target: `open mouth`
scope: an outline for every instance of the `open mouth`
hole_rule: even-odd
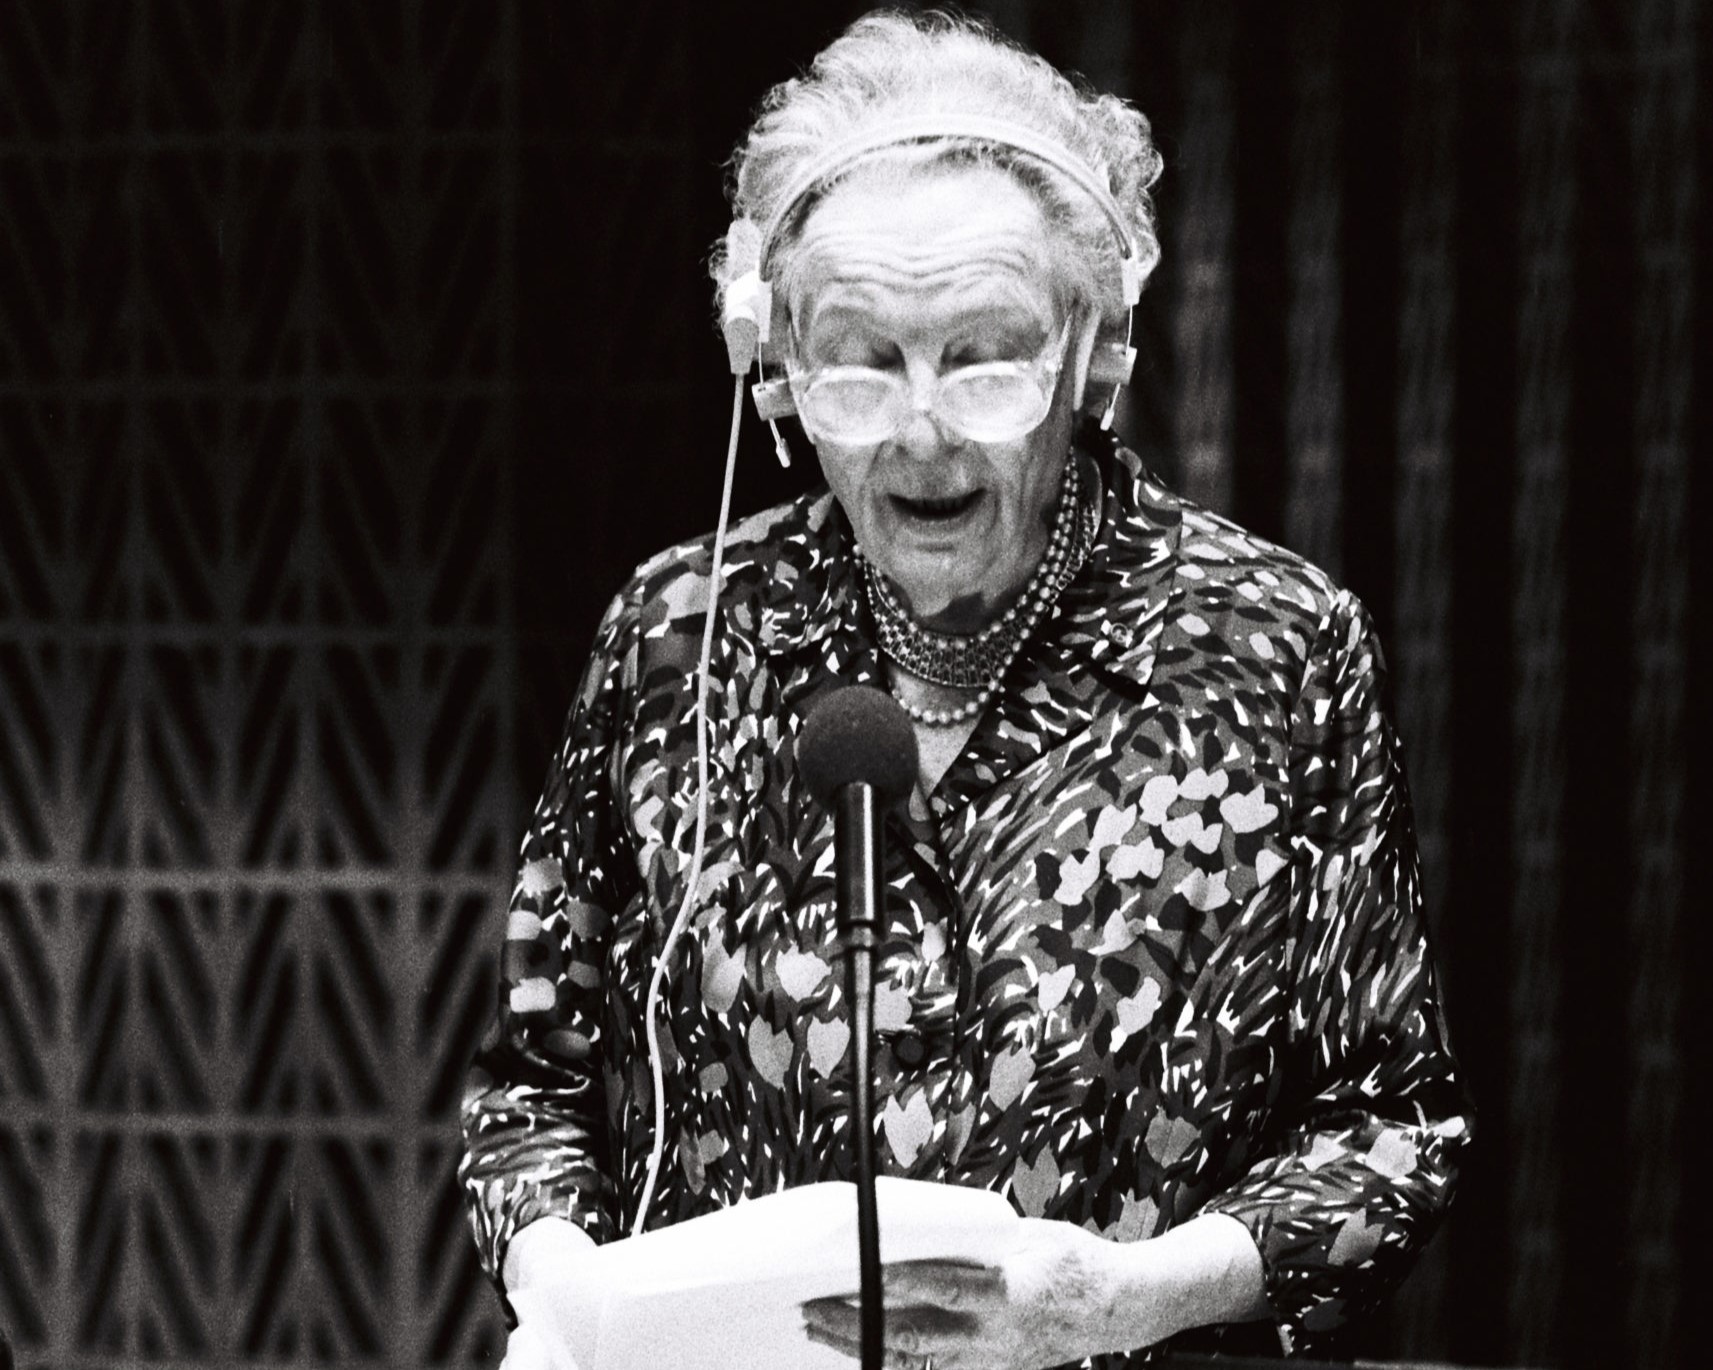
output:
[[[972,508],[981,495],[980,489],[955,496],[932,498],[912,498],[896,495],[890,496],[896,507],[917,518],[937,522],[948,522],[955,519]]]

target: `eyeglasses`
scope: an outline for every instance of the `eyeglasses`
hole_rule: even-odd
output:
[[[930,412],[945,426],[971,442],[1009,442],[1034,430],[1046,418],[1064,361],[1071,320],[1068,316],[1055,339],[1035,359],[996,361],[958,367],[939,375],[919,405],[904,374],[861,366],[832,366],[803,371],[787,368],[796,410],[810,437],[856,446],[887,441],[918,412]]]

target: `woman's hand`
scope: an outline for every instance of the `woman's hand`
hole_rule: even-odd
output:
[[[920,1370],[931,1362],[934,1370],[1037,1370],[1090,1355],[1148,1347],[1188,1328],[1268,1317],[1261,1258],[1245,1226],[1225,1214],[1201,1215],[1157,1237],[1135,1242],[1109,1241],[1067,1222],[1023,1219],[1018,1242],[992,1267],[928,1261],[891,1265],[884,1269],[886,1363],[890,1370]],[[809,1338],[860,1357],[860,1312],[855,1297],[814,1301],[803,1306]]]
[[[576,1361],[563,1351],[557,1354],[529,1323],[520,1323],[510,1334],[507,1340],[505,1354],[498,1370],[577,1370]]]
[[[1136,1349],[1176,1330],[1153,1319],[1146,1290],[1135,1277],[1134,1247],[1108,1241],[1068,1222],[1024,1219],[1019,1242],[992,1267],[942,1262],[898,1263],[884,1268],[886,1366],[891,1370],[916,1370],[931,1363],[934,1370],[1035,1370],[1107,1351]],[[860,1310],[855,1298],[815,1300],[803,1306],[809,1339],[860,1357]]]
[[[516,1233],[508,1247],[503,1276],[507,1291],[515,1297],[536,1285],[575,1282],[582,1267],[592,1261],[598,1248],[586,1232],[571,1222],[555,1217],[535,1221]],[[550,1345],[546,1334],[540,1333],[528,1318],[521,1320],[508,1337],[505,1356],[498,1370],[577,1370],[578,1360],[568,1347]]]

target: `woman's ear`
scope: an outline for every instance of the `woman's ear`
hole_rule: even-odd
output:
[[[784,351],[791,336],[791,319],[790,302],[786,299],[783,291],[774,290],[773,294],[770,324],[770,342],[777,351]]]
[[[1076,325],[1076,334],[1072,353],[1073,411],[1079,411],[1083,408],[1089,379],[1089,364],[1101,324],[1101,317],[1098,311],[1089,306],[1085,315]]]
[[[799,359],[796,353],[792,305],[783,289],[776,288],[773,292],[769,336],[759,350],[764,367],[776,375],[783,375],[788,363]]]

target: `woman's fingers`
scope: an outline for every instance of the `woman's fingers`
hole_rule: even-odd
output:
[[[939,1337],[967,1333],[975,1329],[979,1320],[970,1314],[927,1305],[895,1304],[889,1297],[885,1317],[886,1341],[888,1345],[914,1350],[918,1345]],[[861,1316],[858,1301],[834,1298],[813,1300],[802,1304],[805,1325],[835,1336],[854,1338],[860,1335]]]
[[[567,1353],[556,1358],[551,1348],[527,1323],[520,1323],[508,1337],[505,1356],[498,1370],[575,1370],[575,1365]]]
[[[951,1310],[977,1307],[1001,1298],[1004,1292],[1004,1278],[1001,1271],[993,1267],[941,1261],[892,1263],[883,1267],[883,1287],[887,1305],[904,1306],[918,1305]]]
[[[894,1284],[890,1272],[903,1267],[888,1267],[884,1340],[887,1370],[920,1370],[931,1354],[937,1367],[957,1364],[957,1350],[982,1330],[979,1318],[972,1313],[927,1303],[920,1295],[932,1289],[944,1294],[955,1288],[967,1304],[973,1289],[987,1288],[985,1280],[936,1282],[933,1276],[915,1272]],[[861,1358],[861,1307],[856,1299],[831,1298],[810,1301],[801,1306],[808,1339],[855,1358]],[[907,1299],[898,1292],[905,1287],[919,1292]]]
[[[930,1362],[930,1353],[936,1370],[949,1364],[943,1351],[906,1350],[894,1344],[889,1329],[887,1343],[883,1350],[883,1365],[886,1370],[923,1370]],[[836,1335],[820,1330],[812,1324],[806,1328],[809,1341],[827,1346],[857,1361],[861,1359],[860,1338]]]
[[[811,1300],[802,1305],[805,1327],[811,1338],[835,1344],[860,1338],[860,1312],[856,1305],[837,1298]]]
[[[942,1366],[955,1363],[957,1347],[981,1331],[983,1312],[1004,1298],[1003,1273],[987,1266],[932,1261],[888,1264],[883,1271],[883,1295],[886,1306],[885,1345],[887,1370],[921,1370],[930,1355]],[[861,1343],[860,1301],[854,1297],[816,1299],[801,1305],[808,1339],[859,1360]]]

